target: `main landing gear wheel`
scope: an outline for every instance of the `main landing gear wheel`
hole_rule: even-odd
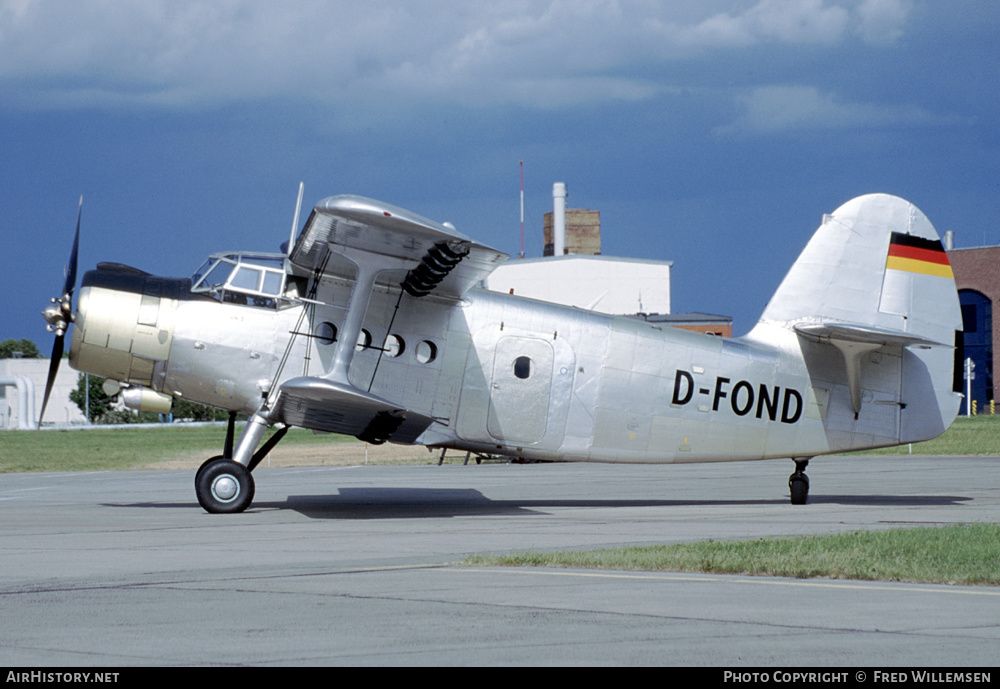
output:
[[[212,458],[203,464],[196,476],[196,495],[201,506],[209,513],[238,513],[243,511],[252,503],[255,487],[251,473],[247,467],[228,459],[220,458]]]
[[[210,458],[204,462],[202,464],[199,468],[196,473],[195,483],[196,489],[199,483],[201,475],[206,468],[210,465],[218,461],[227,459],[228,458],[222,455],[218,455]]]
[[[809,480],[804,471],[808,463],[809,459],[801,460],[795,459],[796,469],[794,473],[790,475],[788,482],[791,500],[791,504],[796,505],[801,505],[806,504],[808,498],[809,484]]]

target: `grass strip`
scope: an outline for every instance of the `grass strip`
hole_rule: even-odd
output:
[[[221,454],[226,433],[225,425],[207,426],[185,426],[181,424],[165,425],[161,428],[125,428],[82,430],[10,431],[0,433],[0,473],[28,471],[76,471],[125,470],[148,466],[156,461],[169,459],[184,453],[197,452],[205,458]],[[356,438],[337,435],[318,435],[304,429],[292,429],[282,441],[282,445],[307,445],[349,442],[360,443]],[[242,424],[237,426],[237,437],[242,428]]]
[[[0,473],[26,471],[74,471],[123,470],[149,466],[161,460],[168,460],[184,453],[194,453],[205,458],[220,454],[225,436],[225,425],[207,426],[191,426],[180,423],[151,428],[118,427],[114,429],[23,431],[7,430],[0,433]],[[930,441],[852,454],[899,455],[1000,455],[1000,416],[981,415],[976,417],[959,417],[948,431],[938,438]],[[292,429],[280,446],[350,443],[360,443],[356,438],[341,435],[315,434],[303,429]]]
[[[854,532],[834,535],[790,538],[772,538],[743,541],[713,541],[575,552],[530,552],[496,556],[479,555],[468,558],[464,564],[476,566],[527,566],[581,568],[634,571],[693,572],[773,576],[977,585],[1000,585],[1000,526],[993,524],[970,524],[942,527],[926,527]]]
[[[1000,455],[1000,415],[980,415],[972,417],[958,417],[947,431],[937,438],[928,441],[874,450],[861,451],[853,454],[898,455],[911,453],[917,455]]]

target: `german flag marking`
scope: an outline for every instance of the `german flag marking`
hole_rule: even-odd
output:
[[[954,277],[947,255],[940,241],[927,239],[898,233],[892,233],[886,264],[887,269],[899,270],[909,272],[950,278]]]

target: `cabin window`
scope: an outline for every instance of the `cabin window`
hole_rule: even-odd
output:
[[[391,334],[386,339],[384,349],[386,355],[391,358],[395,358],[401,355],[405,350],[405,342],[399,335]]]
[[[514,376],[520,379],[527,379],[531,374],[531,359],[526,356],[520,356],[514,360]]]
[[[416,346],[415,355],[418,362],[422,364],[427,364],[433,362],[437,356],[437,346],[432,342],[428,340],[423,340]]]
[[[359,352],[366,350],[370,348],[372,339],[369,331],[362,329],[358,336],[356,347],[356,351]]]
[[[337,329],[334,324],[327,322],[321,322],[317,328],[316,337],[319,342],[324,345],[328,345],[332,344],[336,341]]]

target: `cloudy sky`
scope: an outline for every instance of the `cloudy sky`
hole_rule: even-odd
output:
[[[858,194],[886,191],[912,200],[940,230],[955,230],[958,247],[1000,243],[1000,86],[1000,4],[990,0],[565,0],[423,1],[81,0],[0,0],[0,232],[2,251],[0,339],[28,337],[47,352],[51,342],[39,312],[62,286],[80,194],[84,196],[80,271],[107,259],[165,275],[189,275],[212,250],[275,250],[289,235],[299,181],[305,181],[307,208],[329,194],[358,193],[411,209],[516,256],[520,249],[519,160],[524,160],[526,256],[540,256],[542,215],[551,209],[552,183],[567,183],[570,207],[600,209],[604,254],[673,260],[673,310],[729,314],[740,332],[749,329],[823,215]]]

